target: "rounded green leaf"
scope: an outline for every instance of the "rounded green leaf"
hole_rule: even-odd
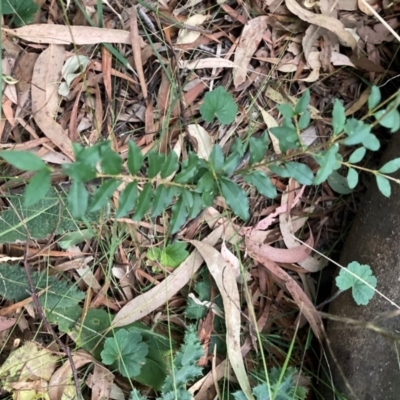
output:
[[[327,181],[330,187],[336,192],[344,195],[349,194],[353,192],[353,190],[349,188],[348,183],[346,178],[341,175],[336,171],[333,171],[331,175],[328,177]]]
[[[336,142],[334,145],[329,148],[326,152],[318,154],[314,157],[320,166],[320,167],[316,175],[314,180],[314,184],[320,184],[326,181],[328,178],[336,168],[336,163],[337,161],[336,156],[339,150],[339,146]]]
[[[45,197],[51,185],[51,172],[47,167],[34,175],[30,180],[25,190],[24,195],[24,206],[29,207],[33,205],[37,202]]]
[[[244,190],[238,185],[229,179],[227,178],[221,178],[220,182],[221,194],[224,198],[228,205],[236,215],[240,217],[241,219],[246,220],[249,218],[249,205],[247,196]]]
[[[296,180],[299,183],[303,185],[312,185],[314,180],[314,176],[312,171],[311,170],[306,164],[297,162],[288,162],[284,164],[288,172],[289,176]]]
[[[151,183],[147,183],[144,187],[137,200],[136,208],[135,209],[135,213],[133,217],[133,220],[138,221],[142,219],[144,215],[149,209],[151,205],[151,199],[153,192],[153,191]]]
[[[122,181],[115,179],[108,179],[102,184],[96,192],[92,199],[90,208],[90,212],[94,212],[99,210],[103,208],[107,203],[118,187]]]
[[[376,136],[373,134],[371,133],[366,136],[366,138],[362,141],[362,145],[368,149],[372,151],[376,151],[379,150],[380,146],[380,142]]]
[[[304,112],[303,112],[299,119],[298,124],[300,130],[302,130],[306,129],[309,125],[311,120],[311,116],[309,111],[307,110]]]
[[[354,189],[357,186],[359,177],[358,173],[355,169],[351,168],[349,168],[347,178],[348,185],[350,189]]]
[[[297,103],[295,108],[295,112],[296,114],[300,114],[306,112],[308,105],[309,107],[310,99],[310,90],[308,89],[306,89],[301,97]]]
[[[354,118],[349,118],[346,123],[344,129],[347,134],[347,138],[343,140],[343,143],[348,146],[362,143],[367,137],[370,133],[371,129],[371,126],[365,123]]]
[[[379,172],[386,174],[393,173],[397,171],[400,167],[400,158],[396,158],[388,162],[382,166],[379,170]]]
[[[390,104],[388,108],[389,109],[377,111],[375,114],[375,118],[379,121],[380,125],[384,126],[384,127],[389,129],[392,133],[397,131],[400,127],[400,115],[397,109],[394,108],[390,110]]]
[[[368,98],[368,109],[371,110],[378,106],[381,100],[381,95],[379,87],[378,87],[374,85],[371,87],[371,91],[370,94]]]
[[[378,187],[380,191],[384,196],[389,197],[390,197],[391,193],[391,188],[390,183],[388,179],[382,176],[378,175],[376,175],[376,179]]]
[[[344,106],[342,104],[338,99],[335,99],[334,106],[333,105],[332,119],[333,135],[336,136],[342,132],[344,128],[346,122],[346,118]]]
[[[83,183],[79,181],[73,180],[70,190],[68,194],[68,203],[70,207],[72,216],[78,220],[84,216],[88,206],[88,202],[89,196],[87,191]]]
[[[129,140],[128,143],[128,149],[127,166],[129,171],[132,175],[136,175],[139,171],[143,163],[144,158],[139,147],[131,140]]]
[[[274,199],[277,195],[277,191],[275,187],[268,176],[264,172],[258,171],[253,171],[252,173],[243,176],[244,181],[249,184],[255,186],[258,192],[264,196],[268,198]]]
[[[361,161],[362,160],[366,153],[366,148],[362,147],[360,147],[352,153],[349,159],[349,163],[355,164]]]
[[[290,120],[295,114],[295,112],[292,106],[286,103],[281,104],[277,105],[277,108],[278,110],[285,119]]]
[[[23,171],[36,171],[44,169],[46,166],[45,162],[33,153],[26,151],[19,151],[9,150],[7,151],[0,151],[0,157],[1,157],[14,167]]]
[[[231,94],[227,92],[225,88],[219,86],[211,92],[206,93],[203,104],[200,107],[200,112],[203,119],[207,122],[212,122],[216,116],[221,124],[229,124],[233,122],[237,113],[238,108]]]
[[[116,218],[121,218],[125,216],[133,209],[135,201],[136,201],[138,192],[137,189],[137,183],[138,182],[134,181],[128,184],[122,192],[119,198],[119,204],[118,209],[116,214]]]

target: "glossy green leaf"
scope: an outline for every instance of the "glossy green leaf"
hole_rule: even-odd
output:
[[[176,175],[174,181],[174,182],[179,183],[186,183],[190,181],[196,174],[198,171],[199,164],[199,160],[198,156],[194,153],[193,152],[189,152],[189,158],[185,160],[182,164],[181,172]]]
[[[72,183],[70,190],[68,194],[68,201],[71,211],[72,216],[75,218],[81,218],[84,216],[88,206],[88,202],[89,196],[87,191],[83,183],[79,181],[75,180]]]
[[[281,126],[279,127],[274,127],[270,129],[271,133],[276,137],[279,143],[280,150],[284,153],[291,149],[297,149],[301,146],[297,132],[294,127]]]
[[[78,162],[65,164],[62,165],[62,169],[71,179],[82,182],[86,182],[96,178],[97,174],[95,166],[90,165],[81,161]]]
[[[116,214],[116,218],[121,218],[127,215],[134,207],[138,192],[137,189],[137,182],[133,181],[128,184],[122,192],[119,198],[119,204],[118,209]]]
[[[21,151],[10,150],[6,151],[0,151],[0,155],[3,159],[16,168],[23,171],[38,171],[43,169],[46,167],[46,163],[40,158],[33,153],[26,151]]]
[[[139,172],[140,168],[142,167],[144,158],[139,147],[131,140],[129,140],[128,143],[128,149],[127,166],[130,173],[130,174],[135,175]]]
[[[338,173],[337,171],[333,171],[331,175],[328,177],[327,181],[330,187],[336,192],[340,194],[345,195],[349,194],[353,192],[353,189],[350,189],[348,185],[347,178],[346,178]]]
[[[400,158],[396,158],[388,162],[382,166],[378,171],[384,174],[388,174],[393,173],[400,169]]]
[[[344,129],[346,122],[346,118],[344,106],[342,104],[338,99],[335,99],[334,106],[333,105],[332,119],[333,135],[336,136],[341,133]]]
[[[314,184],[318,185],[326,181],[331,174],[335,170],[336,164],[336,155],[339,149],[339,145],[336,143],[331,146],[328,150],[322,153],[317,155],[314,157],[320,166],[320,167],[316,175],[314,180]]]
[[[348,170],[347,179],[348,185],[350,189],[354,189],[357,186],[359,178],[358,172],[354,169],[353,168],[349,168]]]
[[[375,118],[379,121],[380,125],[384,126],[384,127],[389,129],[393,133],[400,129],[400,115],[397,109],[395,108],[394,108],[390,110],[390,104],[386,110],[380,110],[375,113]]]
[[[352,289],[352,294],[355,301],[358,305],[367,305],[374,295],[375,293],[374,289],[377,283],[377,279],[373,274],[369,265],[362,265],[357,262],[351,262],[347,267],[341,269],[338,277],[336,277],[336,284],[340,290],[344,291],[345,290]]]
[[[249,217],[249,205],[247,196],[244,190],[237,184],[227,178],[223,177],[220,181],[221,194],[224,198],[226,202],[233,212],[243,220],[247,220]]]
[[[303,185],[312,185],[313,183],[314,177],[313,173],[309,167],[306,164],[297,162],[288,162],[284,164],[288,172],[290,177],[294,179],[299,183]]]
[[[366,153],[366,148],[362,147],[360,147],[352,153],[349,159],[349,163],[355,164],[361,161],[362,160]]]
[[[343,140],[344,144],[349,146],[352,145],[361,144],[369,135],[371,130],[371,126],[365,123],[354,118],[348,118],[344,129],[347,135],[347,138]]]
[[[307,110],[304,112],[303,112],[299,119],[298,124],[299,129],[302,130],[306,129],[309,125],[311,120],[311,116],[309,111]]]
[[[150,216],[155,217],[159,215],[164,211],[165,211],[168,206],[172,201],[174,196],[174,191],[172,187],[168,187],[161,183],[154,192],[154,195],[152,203],[152,212]]]
[[[227,92],[225,88],[219,86],[211,92],[206,93],[203,104],[200,107],[200,112],[203,119],[207,122],[212,122],[216,116],[221,124],[229,124],[233,122],[237,114],[238,108],[231,94]]]
[[[388,179],[382,176],[378,175],[376,175],[376,181],[379,189],[382,194],[387,197],[390,197],[391,193],[391,189],[390,182]]]
[[[179,167],[178,156],[176,152],[172,150],[168,155],[165,161],[161,171],[160,174],[161,178],[165,179],[176,171],[177,171]]]
[[[47,167],[34,175],[30,180],[25,190],[24,195],[24,206],[29,207],[33,205],[45,197],[49,190],[51,185],[51,172]]]
[[[213,189],[214,185],[214,179],[212,174],[209,170],[200,178],[196,186],[195,191],[198,193],[202,193],[205,191],[209,191]]]
[[[224,155],[222,149],[219,144],[215,144],[213,147],[208,160],[215,172],[219,172],[222,168],[224,163]]]
[[[102,170],[104,174],[115,175],[117,175],[121,173],[122,167],[122,160],[118,153],[117,153],[113,150],[111,148],[101,154],[101,162],[100,160],[101,170]]]
[[[254,171],[249,174],[243,176],[244,181],[249,184],[255,186],[258,192],[264,196],[268,198],[273,199],[277,196],[277,192],[275,187],[268,176],[264,172],[258,171]]]
[[[182,195],[174,205],[173,204],[172,210],[172,214],[170,222],[170,226],[171,234],[174,234],[179,231],[179,230],[186,221],[189,212],[186,205],[183,200]]]
[[[250,158],[249,162],[251,166],[255,163],[261,162],[264,158],[266,154],[267,148],[268,150],[269,138],[266,132],[260,137],[259,138],[251,137],[249,140],[249,144]]]
[[[379,105],[381,101],[381,95],[379,87],[378,87],[374,85],[371,87],[371,91],[370,94],[368,98],[368,108],[370,111]]]
[[[371,133],[372,134],[367,135],[365,139],[362,141],[362,145],[366,148],[372,151],[376,151],[379,150],[380,146],[380,143],[378,139],[375,135]]]
[[[147,157],[149,165],[147,169],[147,177],[151,179],[157,176],[157,175],[161,170],[163,166],[165,161],[165,157],[164,155],[154,151],[150,151],[147,155]]]
[[[308,89],[306,89],[300,98],[296,105],[295,109],[295,113],[298,114],[304,113],[309,105],[310,101],[310,90]]]
[[[138,221],[142,219],[144,215],[149,209],[151,205],[151,199],[153,192],[152,184],[150,183],[146,183],[144,187],[137,200],[136,204],[135,213],[133,217],[133,220]]]
[[[118,187],[122,181],[115,179],[108,179],[99,187],[92,199],[90,207],[90,212],[94,212],[99,210],[103,208],[107,203]]]

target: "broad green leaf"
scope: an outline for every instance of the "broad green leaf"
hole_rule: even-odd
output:
[[[206,93],[203,103],[200,107],[200,112],[203,119],[207,122],[212,122],[216,116],[221,124],[229,124],[233,122],[237,113],[238,108],[231,94],[227,92],[225,88],[219,86],[211,92]]]
[[[131,140],[129,140],[128,143],[128,151],[127,166],[129,171],[132,175],[136,175],[139,171],[143,164],[143,163],[144,158],[139,147]]]
[[[193,195],[191,191],[185,188],[184,188],[181,193],[181,197],[182,197],[184,202],[189,210],[192,208],[193,204]]]
[[[165,247],[162,252],[160,261],[163,266],[167,267],[176,268],[188,257],[189,253],[186,249],[188,243],[176,241],[171,244]]]
[[[204,208],[205,207],[210,207],[213,203],[214,200],[216,196],[215,186],[213,189],[213,190],[208,191],[204,191],[202,194],[202,199]]]
[[[333,105],[332,119],[333,135],[336,136],[342,132],[344,128],[346,123],[346,119],[345,110],[341,102],[337,99],[335,99],[334,106]]]
[[[189,152],[189,158],[185,160],[182,164],[182,168],[180,173],[178,173],[175,177],[174,182],[179,183],[186,183],[190,181],[196,174],[198,171],[199,164],[199,160],[198,156],[194,153],[193,152]]]
[[[222,149],[219,144],[215,144],[213,147],[208,160],[215,172],[219,172],[222,168],[224,163],[224,155]]]
[[[149,165],[147,169],[147,177],[151,179],[152,178],[156,177],[163,167],[165,161],[165,157],[164,155],[154,151],[150,151],[147,155]]]
[[[152,203],[152,212],[150,216],[155,217],[159,215],[164,211],[165,211],[168,206],[172,201],[174,196],[174,191],[172,187],[168,187],[162,184],[160,184],[154,192],[154,195]]]
[[[90,212],[94,212],[99,210],[103,208],[107,203],[118,187],[122,181],[115,179],[107,179],[98,189],[92,199],[90,207]]]
[[[137,191],[137,183],[138,182],[134,181],[128,184],[122,192],[119,198],[119,204],[118,209],[116,214],[116,218],[121,218],[127,215],[134,207],[135,201],[136,201],[138,192]]]
[[[86,163],[81,161],[72,163],[66,164],[61,165],[63,170],[68,176],[74,180],[82,182],[86,182],[96,178],[97,174],[95,166]]]
[[[290,175],[285,166],[279,166],[276,164],[270,164],[269,167],[270,170],[275,174],[281,177],[285,178],[289,178],[290,176]]]
[[[189,218],[191,219],[197,217],[203,207],[203,202],[202,197],[201,195],[197,193],[193,193],[193,204],[191,210],[190,208]]]
[[[261,162],[264,158],[266,154],[267,148],[268,150],[269,138],[266,132],[260,137],[258,138],[252,137],[249,139],[249,143],[250,159],[249,161],[250,165],[253,165],[254,163]]]
[[[288,162],[284,164],[288,172],[290,177],[294,179],[299,183],[303,185],[312,185],[313,183],[314,177],[313,173],[309,167],[306,164],[297,162]]]
[[[375,135],[371,133],[372,134],[367,135],[365,139],[362,141],[362,145],[366,148],[372,151],[376,151],[379,150],[380,146],[380,143],[378,139]]]
[[[302,130],[306,129],[309,125],[311,120],[311,116],[309,111],[307,110],[304,112],[303,112],[299,119],[298,124],[300,130]]]
[[[7,151],[0,151],[0,155],[3,159],[16,168],[23,171],[38,171],[44,169],[46,166],[45,162],[33,153],[26,151],[19,151],[9,150]]]
[[[314,157],[320,166],[313,183],[317,185],[325,182],[335,169],[336,165],[336,155],[339,149],[339,145],[336,143],[331,146],[328,150],[320,154],[319,154]]]
[[[391,189],[390,182],[388,179],[382,176],[378,175],[376,175],[376,181],[379,189],[382,194],[387,197],[390,197],[391,193]]]
[[[295,113],[298,114],[304,113],[309,105],[310,101],[310,90],[308,89],[306,89],[303,94],[300,98],[295,107]]]
[[[209,191],[213,189],[214,185],[214,179],[212,174],[209,170],[200,178],[196,186],[195,191],[198,193],[202,193],[205,191]]]
[[[109,141],[107,142],[101,142],[97,144],[87,147],[83,147],[77,143],[72,144],[74,152],[76,158],[76,162],[80,162],[91,165],[93,168],[100,161],[102,152],[108,150],[106,149],[111,149],[111,145]]]
[[[381,101],[381,95],[379,87],[378,87],[374,85],[371,87],[371,91],[370,94],[368,98],[368,108],[370,111],[379,105]]]
[[[285,119],[290,120],[295,114],[295,112],[292,106],[286,103],[285,103],[277,105],[278,112],[279,111]]]
[[[147,258],[152,261],[160,261],[161,259],[162,252],[163,250],[158,247],[153,247],[149,249],[146,254]]]
[[[271,133],[278,139],[279,143],[280,150],[284,153],[291,149],[298,149],[301,145],[295,127],[281,126],[279,127],[274,127],[270,129]]]
[[[380,125],[384,126],[386,128],[390,129],[391,133],[393,133],[397,131],[400,127],[400,115],[397,109],[395,108],[394,108],[390,110],[390,104],[386,110],[380,110],[375,113],[375,118],[379,121]]]
[[[222,170],[227,176],[230,176],[235,171],[239,164],[241,160],[241,155],[236,152],[232,152],[226,159],[223,165]]]
[[[366,153],[366,148],[362,147],[360,147],[352,153],[349,159],[349,163],[355,164],[361,161],[362,160]]]
[[[208,308],[206,306],[199,304],[196,303],[193,299],[189,297],[186,306],[184,313],[186,318],[191,319],[199,320],[203,318]]]
[[[348,183],[346,178],[341,175],[336,171],[333,171],[331,175],[328,177],[327,181],[330,187],[336,192],[340,194],[346,195],[351,193],[354,191],[353,190],[349,188]]]
[[[243,176],[244,181],[249,184],[255,186],[258,192],[264,196],[268,198],[273,199],[277,196],[277,192],[275,187],[272,183],[270,179],[264,172],[258,171],[253,171],[252,173]]]
[[[142,341],[142,336],[136,332],[132,332],[125,329],[121,329],[114,333],[114,337],[106,338],[103,351],[101,353],[102,362],[106,365],[112,365],[125,377],[130,378],[139,375],[143,364],[145,363],[148,352],[148,345]]]
[[[232,152],[237,152],[240,156],[244,156],[245,153],[247,148],[248,142],[246,142],[244,143],[241,139],[237,137],[234,142],[231,149]]]
[[[34,175],[30,180],[25,190],[24,195],[24,206],[29,207],[36,203],[40,200],[44,198],[48,192],[51,185],[51,172],[47,167]]]
[[[170,151],[165,161],[161,171],[160,174],[161,178],[165,179],[173,173],[178,170],[179,166],[178,157],[175,151]]]
[[[34,17],[36,13],[39,9],[39,7],[34,0],[2,0],[2,14],[13,14],[12,22],[18,27],[21,27],[30,24],[34,21]]]
[[[361,265],[357,262],[352,262],[347,267],[341,269],[338,277],[336,277],[336,284],[340,290],[344,291],[351,288],[353,297],[355,301],[358,305],[367,305],[374,295],[374,289],[377,283],[377,279],[373,274],[369,265]],[[361,282],[360,278],[367,283]]]
[[[142,219],[144,215],[149,209],[151,205],[151,199],[153,192],[152,184],[149,182],[145,184],[145,185],[137,200],[136,204],[135,213],[133,217],[133,221],[138,221]]]
[[[386,174],[393,173],[400,169],[400,158],[396,158],[388,162],[382,166],[379,170],[380,173]]]
[[[220,181],[221,194],[224,198],[227,203],[234,213],[242,219],[246,221],[249,217],[249,205],[247,196],[244,190],[237,184],[227,178],[223,177]]]
[[[87,191],[83,183],[79,181],[75,180],[72,183],[68,196],[68,201],[71,211],[72,216],[75,218],[81,218],[84,216],[88,206],[88,202],[89,196]]]
[[[347,179],[348,185],[350,189],[354,189],[357,186],[359,177],[358,173],[355,169],[351,168],[349,168],[347,176]]]
[[[371,129],[371,126],[367,124],[354,118],[348,119],[344,128],[345,131],[348,136],[343,141],[344,144],[349,146],[352,145],[361,144],[367,137],[370,133]]]
[[[111,148],[101,154],[101,163],[100,161],[101,169],[104,174],[115,175],[117,175],[121,173],[122,167],[122,162],[121,158],[118,153],[117,153],[113,150]]]
[[[170,226],[171,234],[174,234],[179,231],[179,230],[186,221],[186,219],[188,215],[188,210],[185,203],[184,202],[182,197],[182,195],[174,205],[173,204],[172,210],[172,214],[170,222]]]
[[[63,249],[66,250],[70,248],[70,247],[81,243],[94,237],[93,232],[92,230],[87,229],[83,229],[78,231],[69,233],[67,235],[63,236],[61,240],[58,241],[58,245]]]

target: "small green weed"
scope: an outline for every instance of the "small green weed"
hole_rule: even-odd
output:
[[[18,27],[28,24],[32,23],[34,18],[35,13],[38,11],[39,7],[33,0],[2,0],[0,7],[0,14],[7,15],[12,15],[11,23]]]

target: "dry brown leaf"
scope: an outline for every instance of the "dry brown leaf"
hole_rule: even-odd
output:
[[[194,250],[189,256],[178,268],[158,285],[127,303],[116,315],[113,321],[113,327],[119,327],[127,325],[142,318],[164,304],[174,295],[185,286],[200,267],[203,261],[203,258],[198,251]],[[224,232],[224,227],[220,226],[204,239],[203,242],[213,247]]]
[[[237,87],[243,83],[246,79],[248,66],[254,53],[257,49],[260,42],[267,27],[267,23],[269,20],[269,16],[261,16],[252,19],[246,23],[242,32],[240,41],[235,52],[234,62],[238,68],[234,68],[233,74],[234,86]]]
[[[177,39],[177,44],[189,44],[194,42],[200,37],[201,33],[202,32],[184,29],[180,29]],[[202,24],[208,19],[207,15],[196,14],[191,16],[184,22],[184,24],[192,26],[198,26]]]
[[[58,89],[58,84],[64,60],[64,46],[50,45],[38,58],[35,64],[32,79],[31,91],[32,95],[32,111],[35,121],[44,134],[67,156],[74,161],[74,156],[71,142],[63,128],[55,120],[55,116],[57,112],[59,100]]]
[[[179,60],[178,64],[180,68],[194,69],[217,68],[235,68],[235,63],[229,60],[220,58],[213,58],[206,58],[198,60],[187,61]]]
[[[30,43],[49,44],[67,45],[73,43],[76,45],[83,45],[105,43],[116,43],[131,44],[130,31],[83,26],[43,24],[34,24],[15,29],[0,28],[6,33],[20,38]],[[138,40],[142,49],[145,45],[143,39],[139,36]]]
[[[212,137],[204,128],[199,125],[195,124],[191,124],[187,126],[188,132],[192,138],[196,141],[197,145],[197,155],[201,158],[208,160],[210,154],[212,150],[213,144]]]
[[[114,379],[114,375],[110,371],[104,367],[96,363],[94,366],[93,374],[90,375],[86,382],[91,389],[92,389],[91,400],[104,400],[110,398],[111,391]]]
[[[235,373],[241,388],[248,399],[254,399],[241,353],[240,340],[241,326],[240,322],[241,318],[240,311],[240,298],[234,271],[226,262],[220,253],[208,244],[198,241],[190,241],[197,249],[204,259],[210,272],[214,279],[221,295],[223,301],[226,327],[227,331],[226,338],[228,356],[230,364]]]
[[[325,15],[313,13],[305,9],[295,0],[285,0],[286,5],[290,12],[297,16],[304,21],[317,26],[324,28],[332,32],[337,35],[343,45],[355,49],[357,45],[357,43],[355,39],[350,33],[346,31],[345,27],[339,20]]]
[[[16,320],[15,318],[8,318],[1,316],[0,317],[0,332],[4,331],[10,328],[15,324]]]

